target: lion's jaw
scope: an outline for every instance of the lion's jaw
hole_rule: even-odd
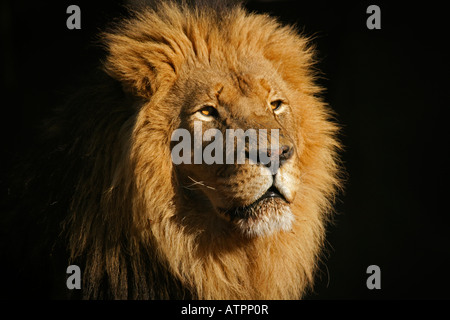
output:
[[[247,182],[243,187],[252,190],[251,185],[261,186],[256,192],[242,191],[246,194],[246,198],[253,202],[248,205],[236,207],[231,203],[226,210],[218,208],[219,212],[227,217],[237,230],[248,237],[265,236],[282,231],[291,231],[294,216],[291,211],[289,200],[292,201],[290,188],[282,184],[281,174],[279,173],[273,176],[267,174],[267,172],[263,172],[262,176],[257,177]],[[267,171],[267,168],[257,168],[261,171]]]
[[[187,173],[187,178],[180,179],[187,181],[188,190],[197,194],[196,199],[203,199],[202,202],[208,202],[208,206],[211,210],[202,210],[205,219],[216,219],[212,215],[220,217],[219,221],[233,230],[247,237],[258,237],[267,236],[277,232],[290,231],[295,218],[290,206],[294,199],[297,187],[294,182],[299,180],[293,176],[293,163],[288,163],[273,176],[265,166],[245,164],[233,178],[227,177],[213,182],[203,178],[204,171]]]
[[[271,235],[276,232],[283,231],[289,231],[291,230],[294,217],[288,204],[283,200],[276,198],[266,198],[266,199],[255,202],[257,203],[252,204],[250,208],[246,208],[245,211],[239,211],[239,216],[232,216],[231,220],[238,229],[241,232],[246,236],[250,237]]]

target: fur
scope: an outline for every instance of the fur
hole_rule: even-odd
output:
[[[36,197],[28,202],[29,221],[44,221],[50,231],[30,234],[44,248],[30,259],[62,259],[60,266],[76,264],[81,267],[83,277],[81,297],[87,299],[158,299],[181,298],[210,299],[300,299],[313,282],[314,274],[324,239],[324,230],[339,181],[337,127],[331,119],[331,111],[317,96],[321,90],[314,82],[314,51],[306,38],[299,36],[292,27],[282,25],[269,16],[249,13],[238,5],[216,10],[209,7],[199,7],[165,2],[158,3],[154,9],[145,8],[101,35],[107,54],[102,68],[107,75],[101,84],[88,88],[68,103],[49,126],[47,144],[55,143],[60,147],[39,160],[56,173],[52,177],[36,179],[35,188],[45,181],[50,191],[45,201]],[[202,218],[210,209],[200,204],[204,199],[182,194],[170,153],[170,135],[180,124],[179,109],[171,97],[188,95],[177,82],[181,77],[195,83],[191,70],[229,70],[238,74],[242,61],[262,60],[271,65],[283,81],[293,101],[295,121],[299,126],[294,130],[298,159],[289,184],[295,184],[297,191],[286,219],[268,223],[279,223],[282,230],[262,236],[249,237],[218,226],[210,220]],[[27,199],[36,191],[28,188]]]

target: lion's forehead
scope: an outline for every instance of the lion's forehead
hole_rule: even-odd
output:
[[[288,92],[280,81],[273,75],[267,75],[262,73],[252,72],[230,71],[226,72],[218,70],[216,72],[206,73],[201,70],[197,70],[192,75],[181,80],[182,84],[177,86],[174,92],[180,96],[180,87],[182,90],[184,99],[183,104],[185,108],[193,108],[199,104],[214,103],[224,106],[239,113],[243,110],[252,109],[256,106],[267,107],[268,99],[275,94],[287,96]],[[199,72],[198,76],[195,75]]]

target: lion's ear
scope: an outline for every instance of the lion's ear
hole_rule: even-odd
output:
[[[153,38],[138,37],[128,30],[121,30],[121,33],[114,33],[104,34],[103,38],[108,50],[108,54],[104,63],[104,69],[109,75],[123,84],[125,90],[142,97],[149,98],[158,90],[163,86],[172,83],[182,62],[167,42],[157,41]]]

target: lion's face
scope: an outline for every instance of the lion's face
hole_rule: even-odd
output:
[[[296,196],[300,174],[298,164],[299,138],[295,133],[300,124],[292,112],[290,93],[286,85],[269,64],[247,63],[238,70],[218,70],[199,68],[188,72],[185,78],[181,78],[174,87],[172,96],[169,100],[181,106],[179,128],[188,130],[191,137],[191,161],[174,166],[177,179],[181,186],[181,191],[191,198],[200,199],[214,209],[207,213],[221,216],[221,223],[230,224],[246,236],[263,236],[282,230],[289,231],[294,217],[289,206]],[[194,141],[211,129],[217,129],[221,133],[221,137],[213,137],[209,142],[203,138],[200,153],[213,145],[211,141],[223,145],[222,154],[217,154],[219,149],[211,153],[217,161],[213,163],[204,158],[200,160]],[[235,132],[240,129],[247,133],[254,133],[254,137],[245,139],[245,150],[239,162],[238,137],[230,136],[230,128]],[[270,133],[278,132],[278,145]],[[180,98],[180,92],[185,93]],[[177,143],[172,143],[173,148]]]

